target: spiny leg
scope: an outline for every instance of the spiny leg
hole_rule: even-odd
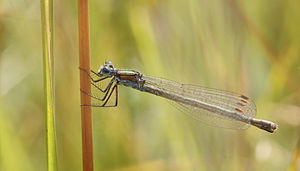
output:
[[[94,72],[96,71],[91,70],[92,73],[98,76],[99,76],[98,73]]]
[[[79,67],[79,69],[85,72],[86,72],[86,73],[90,78],[93,82],[98,82],[106,79],[110,77],[108,76],[103,78],[97,79],[99,80],[94,80],[87,70],[84,69]],[[99,77],[100,77],[97,73],[91,70],[91,71]]]
[[[103,98],[99,98],[82,90],[81,88],[80,91],[91,97],[100,101],[104,101],[106,98],[108,94],[109,93],[112,86],[112,85],[111,83],[108,87],[108,92],[107,90]]]
[[[110,92],[109,96],[108,97],[105,102],[101,105],[86,104],[80,106],[84,106],[99,107],[116,107],[118,103],[118,88],[116,83]],[[116,100],[115,105],[105,106],[106,104],[110,98],[114,90],[115,90],[116,94]],[[94,96],[87,94],[88,95],[92,97]],[[83,93],[87,93],[85,92],[83,91]]]
[[[108,89],[113,83],[114,82],[114,78],[113,78],[105,89],[103,90],[95,84],[93,83],[91,83],[92,85],[102,92],[105,93]]]
[[[114,88],[115,88],[115,97],[116,97],[115,101],[115,105],[105,106],[101,106],[104,107],[116,107],[118,104],[118,88],[117,83]],[[98,107],[100,107],[99,105]],[[113,90],[112,89],[112,91],[113,91]]]
[[[117,103],[118,95],[117,97],[118,93],[117,88],[118,84],[116,83],[112,89],[108,97],[104,103],[103,102],[102,107],[114,107],[117,105],[111,106],[105,106],[106,104],[110,98],[114,90],[116,91],[116,105]]]
[[[113,84],[113,80],[111,83],[110,82],[105,91],[105,94],[103,98],[102,99],[98,99],[98,100],[103,101],[105,100],[107,96],[110,91]],[[94,87],[101,89],[94,84],[91,84],[94,86],[96,86]],[[112,91],[113,91],[113,90],[112,89]]]
[[[80,90],[81,92],[91,97],[100,101],[105,101],[97,97],[86,92],[81,89]],[[88,104],[82,104],[84,105],[80,105],[83,106],[91,106]]]
[[[110,77],[99,78],[101,79],[95,80],[94,80],[88,72],[88,71],[82,68],[78,68],[84,71],[89,76],[93,83],[94,81],[95,83],[103,80],[108,78]],[[112,79],[106,88],[103,90],[99,87],[96,85],[92,83],[91,84],[93,85],[102,92],[104,92],[102,93],[106,92],[110,84],[113,84],[111,83],[115,80],[113,79]],[[91,72],[98,76],[99,77],[100,77],[97,73],[92,70],[91,71]]]
[[[103,90],[99,87],[96,85],[92,83],[91,84],[99,90],[104,93],[105,92],[106,92],[105,96],[101,99],[84,91],[81,88],[80,91],[91,97],[100,101],[104,101],[108,94],[110,92],[109,96],[103,104],[101,105],[85,104],[80,106],[84,106],[101,107],[116,107],[118,103],[118,91],[117,82],[113,87],[111,91],[110,90],[112,85],[114,81],[114,78],[113,78],[105,89]],[[116,97],[115,105],[107,106],[105,106],[108,101],[110,98],[115,89]],[[111,77],[106,76],[108,77],[101,78],[97,80],[94,80],[87,70],[84,69],[79,67],[79,69],[85,72],[89,76],[93,83],[94,81],[95,83],[106,79]],[[99,77],[102,77],[97,74],[99,73],[97,73],[92,70],[91,71],[91,72]]]

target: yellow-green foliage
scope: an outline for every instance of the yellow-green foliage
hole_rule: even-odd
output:
[[[107,60],[112,61],[117,68],[136,69],[144,74],[162,77],[184,83],[193,84],[232,91],[250,96],[257,104],[257,117],[274,121],[279,125],[279,130],[273,135],[252,127],[246,130],[226,130],[208,126],[193,120],[174,108],[164,99],[124,87],[119,87],[119,105],[115,108],[93,108],[94,148],[95,170],[254,170],[284,170],[288,168],[297,168],[297,160],[292,159],[297,148],[300,119],[300,31],[299,27],[300,9],[300,2],[290,0],[284,1],[194,0],[180,1],[170,0],[128,1],[90,0],[91,60],[92,69],[96,71]],[[40,6],[39,1],[21,1],[1,0],[0,5],[0,152],[0,170],[47,170],[44,104],[42,47]],[[58,170],[78,170],[82,169],[79,75],[77,12],[77,1],[55,1],[54,8],[55,99],[57,149],[57,162]]]

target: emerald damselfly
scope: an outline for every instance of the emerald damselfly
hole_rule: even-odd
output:
[[[96,104],[84,104],[81,106],[104,107],[114,107],[118,105],[118,85],[134,88],[140,91],[150,93],[170,100],[174,106],[193,118],[202,122],[219,127],[237,129],[245,129],[252,125],[269,132],[272,133],[278,128],[277,124],[270,121],[253,118],[256,114],[256,107],[252,100],[246,96],[230,92],[198,86],[179,83],[165,79],[144,75],[137,71],[131,70],[124,70],[115,68],[111,62],[106,62],[97,72],[90,70],[98,79],[94,79],[87,70],[80,68],[83,71],[90,77],[92,86],[104,93],[102,98],[99,97],[81,90],[84,93],[99,101],[104,102],[100,105]],[[102,81],[109,78],[111,79],[105,89],[102,89],[96,84]],[[114,105],[107,105],[110,98],[114,91],[115,92],[116,98]]]

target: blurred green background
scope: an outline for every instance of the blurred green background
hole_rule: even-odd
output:
[[[298,145],[300,118],[300,1],[260,0],[247,1],[243,0],[190,0],[184,1],[166,0],[162,1],[154,0],[129,1],[113,0],[90,0],[91,62],[92,70],[96,70],[107,60],[112,61],[116,67],[134,69],[146,74],[166,78],[180,82],[199,85],[241,93],[252,97],[257,106],[257,118],[271,120],[279,124],[279,130],[274,135],[250,126],[248,130],[231,130],[212,127],[195,121],[174,108],[164,99],[124,87],[119,88],[119,105],[115,108],[93,108],[93,122],[95,170],[254,170],[292,170],[298,168],[300,143]],[[19,0],[0,0],[0,170],[46,170],[45,123],[43,86],[40,5],[39,1]],[[54,18],[55,84],[55,103],[58,170],[82,170],[79,76],[77,8],[77,1],[54,1]]]

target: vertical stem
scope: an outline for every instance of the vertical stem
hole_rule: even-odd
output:
[[[42,32],[43,58],[44,70],[44,81],[45,103],[45,108],[46,118],[45,116],[46,124],[46,135],[47,157],[47,167],[48,171],[53,171],[57,170],[56,151],[55,125],[54,114],[54,66],[53,43],[53,0],[41,0],[41,10]]]
[[[90,46],[89,21],[88,0],[78,0],[78,13],[79,35],[79,49],[80,67],[90,72]],[[81,106],[82,138],[82,144],[83,166],[83,171],[93,171],[93,148],[92,125],[92,114],[90,106]],[[90,93],[91,91],[90,80],[86,73],[80,70],[80,88],[84,91]],[[81,104],[91,104],[91,98],[85,94],[81,92]]]

